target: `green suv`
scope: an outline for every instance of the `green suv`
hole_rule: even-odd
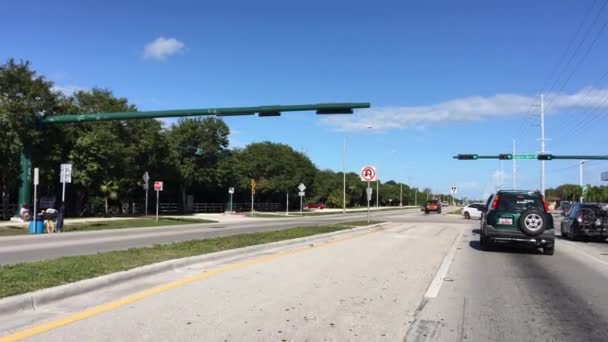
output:
[[[480,246],[483,250],[489,250],[494,244],[511,243],[527,244],[537,248],[541,247],[546,255],[554,255],[554,223],[549,207],[541,193],[533,191],[503,191],[491,195],[486,204],[487,209],[482,215],[481,221]]]

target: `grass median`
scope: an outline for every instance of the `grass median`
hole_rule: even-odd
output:
[[[158,222],[152,218],[139,218],[119,220],[96,221],[92,222],[68,223],[64,226],[63,232],[89,231],[98,230],[133,228],[153,227],[202,223],[213,223],[217,221],[191,218],[180,218],[162,217]],[[23,235],[28,234],[28,229],[22,225],[20,226],[14,226],[0,227],[0,237],[2,236]]]
[[[81,280],[168,260],[187,257],[279,241],[333,232],[368,225],[367,221],[355,221],[321,226],[306,226],[274,231],[253,233],[197,240],[119,251],[107,252],[90,255],[64,257],[56,259],[10,265],[0,266],[0,298],[65,284]],[[377,224],[381,221],[373,221],[369,224]]]

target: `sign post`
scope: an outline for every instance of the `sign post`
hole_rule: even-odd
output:
[[[299,187],[298,185],[299,192],[298,194],[300,198],[300,214],[302,217],[303,213],[303,198],[305,194],[305,192],[306,186],[302,183],[300,183]]]
[[[159,195],[160,191],[163,191],[163,182],[161,181],[155,181],[154,184],[154,189],[156,192],[156,219],[157,223],[159,219]]]
[[[37,233],[38,232],[37,227],[37,187],[39,184],[39,168],[34,168],[34,198],[33,213],[33,217],[34,221],[33,222],[33,227],[34,225],[33,231]]]
[[[234,187],[230,187],[229,189],[230,199],[230,212],[232,215],[233,211],[233,201]]]
[[[373,191],[371,187],[371,181],[377,181],[377,174],[375,166],[364,166],[361,170],[360,176],[361,180],[367,182],[367,190],[366,188],[367,196],[367,218],[368,224],[370,221],[370,203]]]
[[[146,171],[143,176],[145,193],[145,216],[148,216],[148,198],[149,182],[150,176],[149,178],[149,173]]]
[[[71,164],[65,163],[67,164],[61,164],[60,181],[62,184],[62,205],[65,201],[66,185],[66,183],[71,183],[72,168],[72,164]]]
[[[251,214],[253,217],[255,213],[254,210],[254,197],[256,189],[256,183],[254,179],[251,179]]]
[[[453,205],[455,205],[455,195],[457,191],[457,187],[455,186],[451,186],[451,191],[452,195]]]
[[[367,222],[370,223],[370,203],[372,196],[373,190],[371,187],[371,182],[368,182],[366,190],[367,196]]]

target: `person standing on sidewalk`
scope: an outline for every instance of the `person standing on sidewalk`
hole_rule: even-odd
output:
[[[64,213],[65,207],[62,205],[60,208],[59,213],[57,217],[55,228],[55,231],[58,232],[62,232],[63,227],[64,223]]]

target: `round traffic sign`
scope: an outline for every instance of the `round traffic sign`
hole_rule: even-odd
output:
[[[367,167],[363,167],[361,171],[361,179],[365,181],[374,181],[376,177],[376,171],[374,167],[370,166],[365,166]]]

